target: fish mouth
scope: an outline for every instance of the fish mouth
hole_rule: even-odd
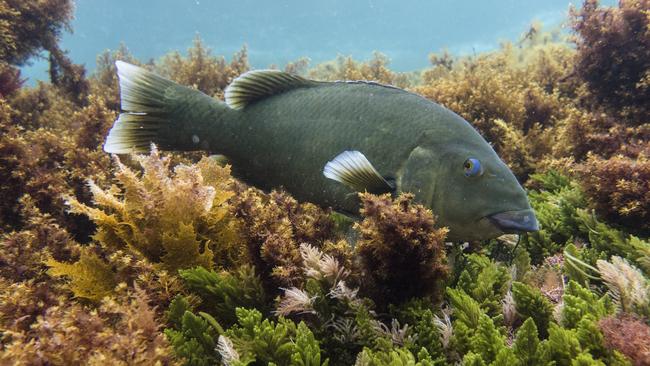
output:
[[[525,210],[507,211],[501,212],[487,216],[488,220],[499,229],[505,233],[516,233],[538,231],[539,229],[539,225],[534,212],[531,208]]]

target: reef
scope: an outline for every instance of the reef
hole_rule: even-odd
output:
[[[446,229],[436,227],[436,214],[413,201],[412,195],[360,195],[361,219],[354,223],[336,212],[297,200],[281,189],[265,193],[238,180],[220,158],[197,153],[162,153],[153,145],[150,155],[110,157],[102,151],[101,144],[120,109],[115,59],[138,64],[219,99],[232,79],[250,68],[245,46],[229,59],[215,55],[198,37],[185,55],[177,51],[145,64],[134,58],[123,44],[98,56],[98,68],[90,75],[69,60],[57,40],[71,22],[72,2],[51,0],[34,2],[0,1],[0,359],[0,364],[35,365],[449,365],[646,365],[650,363],[650,124],[648,117],[650,4],[643,0],[621,0],[618,7],[603,7],[590,0],[570,12],[571,36],[533,24],[517,43],[503,43],[498,50],[463,57],[443,52],[430,55],[430,68],[402,74],[391,70],[388,57],[378,52],[366,62],[344,56],[312,67],[307,57],[285,65],[285,70],[320,80],[365,79],[400,86],[442,104],[466,118],[493,146],[525,186],[540,223],[540,231],[516,237],[506,235],[486,242],[446,243]],[[49,56],[51,82],[27,87],[17,68],[44,50]]]

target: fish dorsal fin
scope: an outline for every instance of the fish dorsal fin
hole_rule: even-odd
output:
[[[325,177],[342,183],[357,191],[362,192],[366,191],[377,194],[391,192],[395,191],[395,184],[389,182],[383,177],[379,173],[363,154],[358,151],[344,151],[326,164],[323,171]]]
[[[297,75],[275,70],[254,70],[245,73],[236,78],[225,90],[225,100],[228,106],[234,109],[242,109],[251,104],[267,97],[285,92],[292,89],[315,85],[316,81],[308,80]]]
[[[376,81],[368,80],[337,80],[333,83],[346,84],[352,85],[357,84],[374,86],[403,91],[405,90],[403,89],[393,85],[381,83]]]

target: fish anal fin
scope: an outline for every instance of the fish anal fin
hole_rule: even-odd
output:
[[[376,194],[393,192],[395,188],[394,182],[390,182],[381,175],[361,152],[357,151],[344,151],[326,164],[323,170],[323,174],[328,178],[342,183],[355,190],[361,192],[365,191]]]

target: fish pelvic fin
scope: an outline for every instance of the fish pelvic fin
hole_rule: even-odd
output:
[[[106,152],[119,154],[130,153],[148,153],[152,143],[164,150],[196,150],[192,143],[192,125],[199,119],[206,118],[216,108],[228,109],[225,105],[197,90],[182,86],[143,68],[118,60],[116,64],[118,74],[121,98],[121,113],[109,132],[103,148]],[[184,142],[182,137],[189,141]]]
[[[366,191],[375,194],[395,192],[395,184],[382,176],[362,153],[358,151],[344,151],[326,164],[324,168],[323,173],[326,177],[344,184],[356,191],[362,192]]]
[[[234,109],[242,109],[249,105],[262,99],[288,91],[288,90],[315,85],[319,82],[306,79],[296,75],[276,70],[254,70],[245,73],[236,78],[225,90],[225,99],[228,106]]]

